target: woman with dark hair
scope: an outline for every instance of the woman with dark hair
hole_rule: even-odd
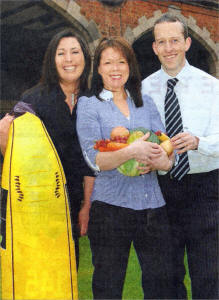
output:
[[[92,87],[91,94],[96,95],[99,100],[101,100],[99,94],[103,90],[104,86],[102,78],[98,71],[99,63],[100,65],[101,54],[106,47],[112,47],[110,48],[120,49],[126,56],[129,67],[129,76],[127,81],[125,84],[125,89],[129,90],[130,95],[134,102],[136,107],[142,106],[143,104],[141,93],[141,83],[139,70],[137,61],[135,56],[133,56],[133,51],[126,41],[118,37],[115,39],[111,39],[103,38],[99,46],[96,50],[93,65],[94,72],[92,79]]]
[[[158,184],[156,172],[152,169],[169,170],[174,160],[168,158],[160,146],[154,143],[144,141],[150,136],[148,133],[123,149],[111,152],[99,152],[93,148],[95,140],[109,139],[112,128],[122,126],[130,130],[141,126],[154,131],[163,130],[159,114],[151,98],[147,96],[141,97],[141,81],[137,63],[133,50],[126,40],[120,37],[114,38],[104,38],[96,49],[94,57],[93,74],[91,89],[92,97],[82,96],[79,101],[77,112],[77,128],[79,139],[86,161],[97,174],[93,191],[88,233],[92,254],[92,259],[94,267],[93,281],[92,285],[94,299],[121,299],[130,248],[132,242],[137,254],[142,272],[142,285],[145,299],[171,299],[175,298],[172,291],[173,286],[171,262],[171,243],[169,233],[169,228],[164,200]],[[122,175],[117,169],[123,163],[133,158],[145,164],[141,176],[131,177]]]
[[[79,73],[76,69],[76,73],[74,76],[74,83],[71,84],[73,89],[71,94],[83,94],[87,92],[88,88],[88,77],[90,73],[91,64],[91,60],[90,53],[88,46],[84,40],[77,34],[71,29],[65,29],[54,36],[50,42],[44,57],[44,60],[42,70],[42,74],[41,78],[40,83],[50,89],[55,85],[59,85],[64,79],[59,72],[57,65],[57,56],[62,56],[61,50],[57,54],[58,47],[62,50],[62,45],[60,45],[62,39],[66,38],[70,38],[74,39],[74,44],[72,50],[73,57],[75,57],[74,64],[80,66]],[[78,58],[81,59],[81,66],[77,60]],[[69,71],[69,73],[74,73],[75,71],[74,69],[73,72]],[[83,57],[79,56],[82,54]]]
[[[49,44],[45,54],[42,70],[42,75],[39,84],[24,93],[20,100],[14,108],[15,114],[21,108],[34,113],[42,120],[56,148],[62,163],[67,181],[67,185],[70,202],[70,210],[73,223],[73,233],[76,250],[77,265],[79,260],[79,255],[78,236],[86,234],[88,225],[91,192],[93,187],[94,177],[93,173],[84,161],[76,131],[76,109],[78,97],[87,93],[88,87],[88,78],[91,66],[91,59],[88,47],[84,40],[71,29],[65,29],[54,36]],[[3,132],[11,118],[7,115],[2,121],[2,126],[0,132]],[[4,138],[4,144],[1,148],[3,154],[4,152],[6,143]]]

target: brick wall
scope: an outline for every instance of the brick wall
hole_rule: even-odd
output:
[[[127,27],[133,28],[138,25],[138,19],[144,16],[147,18],[151,18],[156,10],[160,10],[163,14],[168,11],[168,6],[172,5],[176,8],[176,12],[180,10],[182,15],[183,15],[187,18],[190,16],[196,20],[196,24],[202,29],[205,27],[210,33],[210,37],[215,43],[219,42],[219,15],[217,11],[196,6],[185,4],[175,1],[150,1],[146,2],[138,0],[127,0],[121,7],[113,7],[105,6],[98,1],[94,0],[77,0],[75,1],[81,8],[80,13],[85,16],[88,21],[92,20],[95,21],[100,32],[103,36],[108,35],[123,35]]]

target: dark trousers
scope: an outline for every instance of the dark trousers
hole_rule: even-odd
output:
[[[83,199],[83,191],[79,190],[78,190],[73,186],[68,186],[68,195],[69,199],[70,213],[72,229],[72,233],[74,241],[75,247],[76,265],[78,271],[79,265],[79,246],[80,230],[78,222],[78,217],[81,205],[81,199]]]
[[[134,247],[138,257],[142,272],[142,285],[144,293],[144,299],[175,299],[173,292],[173,276],[171,250],[171,242],[169,232],[169,226],[165,207],[160,208],[137,211],[131,209],[110,205],[96,200],[92,205],[90,215],[90,219],[88,233],[92,254],[92,260],[94,267],[92,286],[94,299],[121,299],[131,244],[133,242]]]
[[[186,290],[183,282],[185,274],[184,261],[184,253],[186,248],[192,288],[192,295],[193,299],[218,299],[218,245],[218,170],[206,173],[186,175],[180,182],[170,179],[169,175],[159,176],[159,180],[162,192],[167,203],[167,210],[173,236],[174,256],[175,283],[177,296],[177,299],[186,299]]]
[[[75,251],[76,263],[77,269],[78,271],[79,265],[79,246],[80,230],[78,223],[78,216],[79,210],[74,210],[74,212],[71,211],[71,216],[72,232],[74,242],[75,246]]]

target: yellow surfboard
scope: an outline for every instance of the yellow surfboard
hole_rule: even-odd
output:
[[[15,119],[10,128],[9,139],[3,165],[1,203],[1,232],[2,238],[0,251],[1,257],[2,299],[7,300],[63,300],[78,299],[77,276],[74,243],[72,237],[68,198],[65,185],[66,181],[62,166],[55,148],[41,120],[30,112]]]

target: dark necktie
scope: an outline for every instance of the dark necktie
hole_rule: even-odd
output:
[[[166,131],[169,137],[172,137],[181,132],[183,132],[183,125],[182,120],[179,103],[176,95],[174,91],[174,88],[178,81],[177,77],[172,79],[167,80],[167,91],[165,99],[165,115]],[[170,175],[178,180],[181,180],[185,174],[187,174],[190,169],[189,164],[188,156],[187,152],[185,152],[179,155],[179,157],[178,164],[171,169],[170,171]]]

